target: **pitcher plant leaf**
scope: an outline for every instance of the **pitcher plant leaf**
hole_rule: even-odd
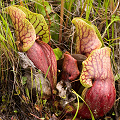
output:
[[[26,17],[25,13],[21,10],[15,7],[11,6],[10,6],[6,8],[7,13],[10,15],[15,31],[17,41],[16,42],[17,47],[19,51],[23,51],[24,52],[28,50],[34,43],[35,42],[36,36],[34,28],[30,22],[26,19]]]
[[[76,53],[79,54],[83,54],[87,56],[88,57],[91,52],[96,49],[99,49],[102,45],[102,44],[97,35],[93,26],[94,25],[89,24],[84,20],[80,18],[74,18],[72,21],[73,24],[75,25],[77,34],[76,43]]]
[[[26,15],[26,19],[28,19],[34,27],[36,34],[37,35],[39,35],[40,39],[45,42],[48,43],[50,41],[51,35],[50,37],[48,26],[42,14],[34,13],[27,9],[27,8],[17,5],[14,6],[22,10]]]

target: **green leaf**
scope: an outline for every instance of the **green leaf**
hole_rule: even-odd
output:
[[[33,0],[36,1],[37,5],[37,7],[42,15],[45,16],[46,16],[45,8],[44,8],[42,0]],[[51,13],[52,9],[48,2],[46,1],[44,1],[44,5],[46,6],[46,9],[49,15]]]
[[[115,81],[120,80],[120,74],[118,74],[114,77]]]
[[[51,22],[50,30],[51,36],[53,40],[58,40],[59,36],[59,30],[58,32],[60,19],[59,17],[56,13],[50,16]]]
[[[24,77],[23,75],[22,80],[22,85],[25,85],[27,80],[27,77]]]
[[[53,51],[56,57],[56,61],[57,60],[61,59],[62,55],[62,51],[58,48],[54,48],[56,49],[53,49]]]
[[[26,87],[25,90],[28,98],[30,99],[29,89]]]

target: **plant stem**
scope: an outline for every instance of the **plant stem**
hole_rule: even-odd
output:
[[[64,7],[64,0],[61,0],[61,11],[60,20],[60,24],[59,37],[59,41],[61,44],[62,38],[62,32],[63,20]]]

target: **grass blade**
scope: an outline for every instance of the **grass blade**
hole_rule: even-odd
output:
[[[78,98],[79,97],[87,106],[90,112],[92,120],[96,120],[95,119],[92,112],[87,104],[81,96],[77,94],[73,89],[72,91],[77,97],[78,102],[79,101]],[[79,103],[78,104],[78,105],[76,113],[74,118],[75,118],[77,113],[78,113],[78,108],[79,110],[78,106],[79,108]]]

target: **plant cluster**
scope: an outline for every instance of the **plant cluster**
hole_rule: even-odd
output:
[[[41,12],[44,8],[46,12],[42,15],[31,11],[25,7],[24,8],[21,1],[21,6],[17,5],[13,5],[5,8],[5,13],[9,14],[8,15],[9,21],[11,27],[13,26],[15,33],[16,41],[15,43],[13,37],[14,31],[11,35],[11,30],[7,27],[7,23],[1,15],[0,16],[3,22],[2,27],[7,28],[6,32],[7,36],[6,40],[1,33],[0,38],[4,40],[9,43],[7,47],[2,41],[1,47],[8,49],[5,53],[10,61],[12,60],[13,68],[14,79],[22,79],[16,76],[18,66],[14,62],[16,58],[13,56],[12,52],[14,51],[16,56],[18,56],[18,51],[24,52],[27,56],[33,63],[37,69],[37,70],[41,70],[45,80],[46,78],[50,83],[50,93],[46,98],[49,105],[51,104],[54,106],[50,108],[60,111],[64,110],[66,115],[72,114],[75,117],[72,119],[79,118],[88,119],[92,118],[92,119],[101,117],[108,113],[113,106],[116,98],[115,82],[112,68],[111,65],[110,53],[111,51],[110,46],[106,47],[102,38],[105,34],[105,32],[109,33],[108,29],[111,24],[115,21],[120,20],[116,16],[111,23],[107,27],[105,31],[101,37],[99,30],[90,22],[88,20],[90,13],[86,14],[86,19],[81,18],[85,8],[87,1],[81,10],[81,17],[76,17],[72,19],[71,24],[72,22],[75,26],[76,31],[75,54],[71,54],[68,52],[64,52],[63,56],[61,59],[62,54],[61,49],[57,48],[51,44],[51,38],[50,31],[51,21],[49,17],[49,10],[48,12],[49,7],[48,2],[43,2],[43,8],[41,6]],[[56,89],[60,82],[65,83],[72,95],[76,95],[78,101],[77,104],[74,100],[70,101],[66,104],[62,105],[63,104],[58,102],[67,98],[59,95]],[[15,81],[16,86],[15,87],[16,95],[18,95],[28,104],[32,98],[32,89],[25,88],[26,92],[26,95],[21,94],[21,90],[24,94],[23,89],[19,90],[19,86],[17,81]],[[35,109],[42,114],[43,107],[47,102],[42,98],[46,97],[43,94],[41,82],[39,80],[40,84],[41,93],[36,93],[37,99],[35,106]],[[65,36],[62,40],[60,36],[62,33],[61,29],[62,24],[63,14],[61,14],[60,25],[59,38],[60,43],[66,43]],[[70,89],[68,84],[73,82],[77,79],[81,80],[80,81],[77,89],[76,85],[70,85]],[[66,18],[64,33],[66,33],[67,29],[68,18]],[[26,84],[27,78],[23,77],[22,80],[22,85]],[[31,67],[31,83],[33,79],[34,79],[34,74]],[[45,13],[50,25],[48,26],[44,18]],[[86,8],[87,10],[92,8],[93,1],[89,3],[90,6]],[[69,12],[72,7],[73,0],[68,6],[71,8],[68,8]],[[38,119],[38,117],[31,113],[30,115]],[[74,90],[79,89],[77,91],[81,96],[74,91]],[[64,92],[61,87],[59,92]],[[79,97],[82,101],[82,103],[79,102]],[[61,7],[61,13],[63,13],[62,6]],[[4,101],[4,96],[2,96],[2,101]],[[63,49],[62,45],[58,46]],[[52,116],[53,119],[58,117]],[[60,67],[61,71],[57,71]],[[2,80],[4,76],[2,72]],[[71,91],[71,87],[75,89]],[[15,94],[13,90],[11,94]],[[2,112],[6,109],[2,108]],[[30,97],[29,92],[31,92],[31,96]],[[64,4],[62,2],[61,0],[61,5]],[[115,78],[115,79],[119,79],[119,77]],[[53,112],[54,114],[54,110],[50,110]],[[40,96],[40,101],[38,100]],[[37,92],[37,85],[36,90]],[[48,6],[48,8],[45,7]],[[44,118],[47,119],[47,117]],[[33,83],[32,83],[33,88]]]
[[[93,27],[87,23],[82,19],[78,18],[74,18],[72,21],[76,26],[77,30],[76,51],[77,54],[83,54],[87,56],[88,58],[84,61],[83,62],[83,69],[80,76],[80,80],[81,84],[85,87],[84,93],[83,91],[82,95],[85,99],[86,102],[90,108],[92,110],[93,114],[96,118],[102,116],[108,112],[112,107],[114,103],[116,95],[114,83],[114,79],[111,67],[110,60],[110,49],[106,47],[107,48],[100,48],[102,44],[101,43]],[[27,55],[29,59],[33,62],[35,66],[39,69],[45,74],[47,74],[47,78],[49,79],[51,86],[53,96],[54,92],[57,82],[57,63],[55,55],[51,47],[47,44],[44,42],[49,42],[50,38],[49,35],[48,28],[44,20],[42,15],[36,14],[29,11],[25,8],[20,6],[11,6],[6,8],[7,13],[10,15],[14,27],[17,40],[16,42],[18,50],[22,52],[26,52]],[[77,62],[78,61],[71,57],[69,53],[64,55],[63,68],[62,80],[74,80],[78,77],[80,73],[78,69]],[[86,118],[91,118],[89,110],[85,103],[79,108],[78,115],[79,117]],[[36,39],[36,34],[40,38]],[[94,81],[93,86],[92,83],[93,79]],[[85,89],[89,87],[91,89]]]

